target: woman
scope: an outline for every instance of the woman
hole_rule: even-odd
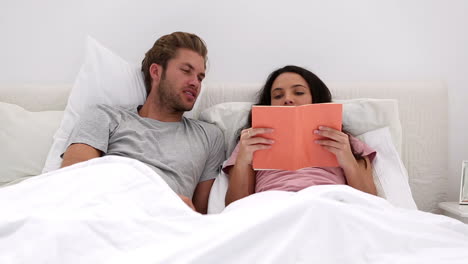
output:
[[[375,155],[375,151],[357,139],[341,131],[326,127],[320,127],[313,132],[325,138],[315,142],[336,156],[339,167],[329,167],[325,168],[315,167],[306,168],[295,171],[284,171],[276,170],[254,171],[252,165],[253,153],[258,150],[269,149],[274,142],[269,139],[258,136],[258,134],[271,133],[272,129],[264,128],[251,128],[251,117],[246,128],[241,131],[239,143],[222,169],[229,175],[229,185],[226,196],[226,205],[256,192],[271,190],[298,191],[313,185],[330,184],[347,184],[352,187],[365,192],[376,195],[376,189],[373,182],[371,162]],[[331,93],[325,84],[313,73],[303,68],[295,66],[286,66],[271,73],[259,95],[258,105],[289,106],[295,106],[314,103],[324,103],[331,102]]]

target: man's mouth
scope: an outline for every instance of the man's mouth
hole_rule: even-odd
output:
[[[196,92],[192,89],[186,89],[182,92],[191,100],[195,100],[197,96]]]

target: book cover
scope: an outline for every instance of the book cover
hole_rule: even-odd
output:
[[[335,155],[325,149],[320,145],[313,141],[325,138],[312,132],[320,126],[327,126],[341,131],[342,123],[342,104],[330,103],[325,103],[321,104],[310,104],[298,106],[252,106],[252,127],[255,128],[263,127],[268,128],[273,128],[274,132],[266,134],[258,135],[275,140],[275,142],[270,149],[255,151],[253,158],[253,168],[256,170],[296,170],[307,167],[335,167],[339,166],[337,161]]]

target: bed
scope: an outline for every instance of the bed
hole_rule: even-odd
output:
[[[380,197],[371,196],[346,186],[313,186],[297,193],[275,192],[259,193],[240,200],[224,208],[224,197],[228,178],[221,171],[211,191],[208,215],[203,216],[190,210],[154,172],[138,161],[120,157],[104,157],[57,170],[58,148],[81,110],[91,103],[139,103],[144,97],[137,69],[93,40],[88,40],[87,56],[74,84],[0,86],[0,121],[3,127],[1,136],[0,207],[3,211],[0,223],[0,263],[306,263],[316,262],[325,263],[464,263],[468,257],[468,225],[438,214],[437,203],[445,201],[447,186],[447,132],[439,127],[447,127],[447,89],[439,82],[327,82],[336,101],[344,104],[344,122],[355,135],[377,148],[381,155],[373,173]],[[186,116],[217,124],[223,132],[228,156],[233,147],[234,131],[241,126],[261,83],[221,83],[205,83],[195,108]]]

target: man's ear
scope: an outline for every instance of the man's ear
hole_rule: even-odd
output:
[[[162,66],[155,63],[154,63],[150,65],[149,69],[149,73],[151,77],[152,81],[152,87],[159,86],[159,84],[161,80],[163,72],[163,68]]]

